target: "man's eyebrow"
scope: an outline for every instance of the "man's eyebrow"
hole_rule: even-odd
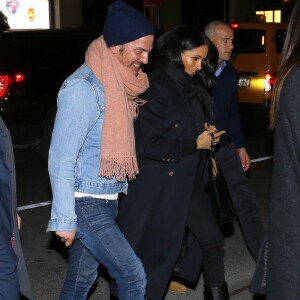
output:
[[[149,50],[142,48],[144,47],[138,46],[133,49],[138,50],[139,50],[148,52],[152,50],[152,48]]]

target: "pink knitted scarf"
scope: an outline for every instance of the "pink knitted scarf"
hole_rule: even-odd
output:
[[[127,175],[129,179],[134,179],[138,169],[135,148],[135,144],[133,122],[137,116],[138,110],[137,106],[139,102],[137,97],[149,87],[148,76],[140,70],[137,76],[127,67],[120,63],[107,46],[102,36],[92,42],[86,53],[85,61],[102,84],[104,88],[106,103],[103,128],[102,133],[100,160],[100,176],[110,178],[116,175],[117,181],[124,181]]]

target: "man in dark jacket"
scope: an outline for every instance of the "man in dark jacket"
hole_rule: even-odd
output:
[[[0,117],[0,202],[0,299],[7,300],[18,300],[20,292],[29,299],[32,299],[31,290],[27,270],[24,259],[19,234],[20,220],[17,220],[16,201],[16,190],[14,156],[10,135],[8,130]]]
[[[220,144],[218,145],[217,156],[230,192],[237,217],[242,229],[248,249],[256,261],[263,237],[264,229],[258,212],[255,194],[250,185],[244,173],[250,168],[250,159],[246,150],[241,125],[239,112],[237,104],[237,99],[238,75],[236,71],[228,62],[232,54],[234,34],[232,29],[226,24],[220,21],[212,21],[205,27],[205,33],[217,48],[219,56],[217,69],[215,73],[216,77],[216,82],[214,87],[213,96],[216,106],[216,123],[218,130],[225,130],[226,133],[222,136]]]

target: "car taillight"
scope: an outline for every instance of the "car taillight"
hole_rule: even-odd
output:
[[[0,75],[0,98],[4,97],[5,94],[6,96],[6,92],[8,85],[8,81],[9,79],[7,75]]]
[[[0,75],[0,99],[5,97],[7,94],[9,87],[10,84],[14,82],[20,82],[24,80],[24,75],[21,74],[21,73],[17,73],[13,76],[4,75]]]
[[[266,92],[270,92],[273,88],[275,80],[275,78],[274,74],[268,73],[266,73],[265,76],[264,87],[264,91]]]
[[[16,82],[20,82],[24,80],[24,75],[17,73],[19,74],[14,75],[16,76],[14,77]]]

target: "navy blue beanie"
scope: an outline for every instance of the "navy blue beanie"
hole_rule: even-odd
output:
[[[125,44],[138,39],[145,36],[155,34],[154,28],[149,21],[145,18],[141,12],[127,4],[127,3],[121,0],[117,0],[108,7],[108,12],[106,20],[103,29],[103,33],[104,39],[108,47],[112,46],[121,45]]]

